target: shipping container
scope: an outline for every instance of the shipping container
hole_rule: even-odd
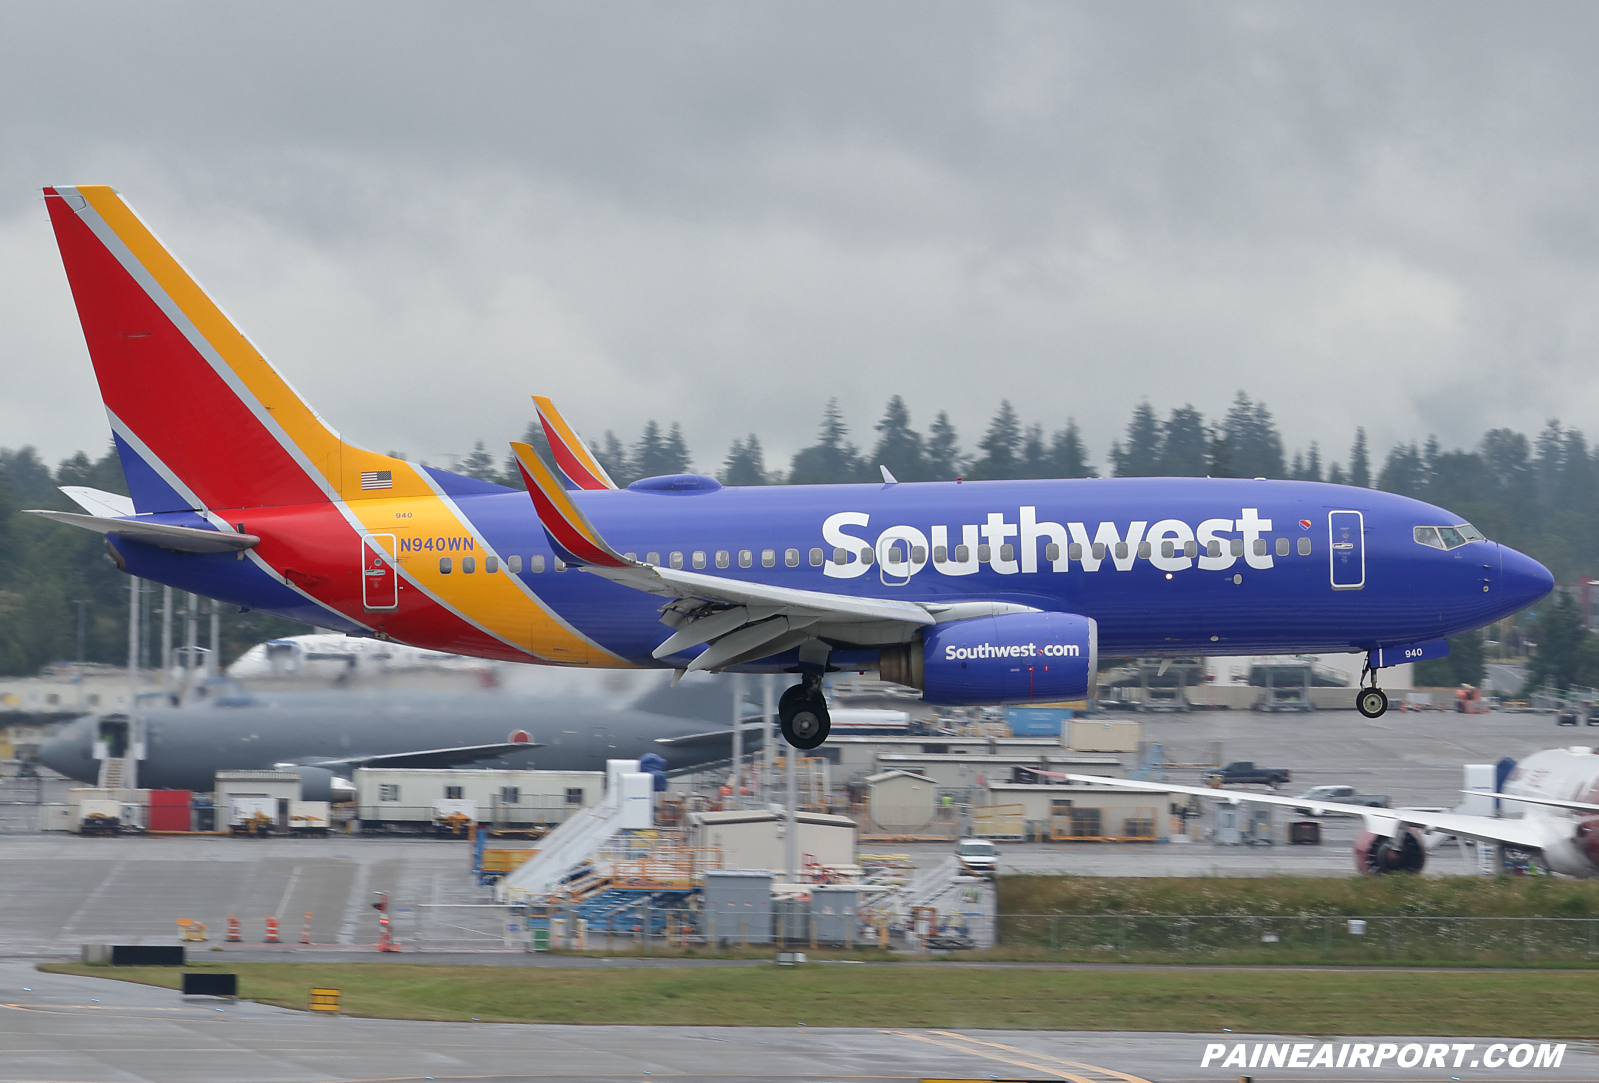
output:
[[[187,832],[191,830],[191,810],[192,790],[150,790],[149,795],[148,830],[162,832]]]
[[[1061,736],[1064,724],[1073,717],[1073,710],[1061,708],[1022,707],[1010,707],[1005,710],[1012,737]]]

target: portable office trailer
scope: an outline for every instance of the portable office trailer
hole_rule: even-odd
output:
[[[694,813],[688,817],[690,846],[720,849],[723,867],[780,871],[786,870],[785,818],[782,814],[763,809],[735,811]],[[796,815],[799,854],[823,865],[851,865],[855,863],[856,841],[856,823],[847,817],[815,813],[801,812]]]
[[[1067,747],[1078,752],[1137,752],[1142,741],[1142,722],[1133,720],[1074,719],[1069,720],[1064,731]]]
[[[834,885],[819,885],[812,889],[811,916],[815,926],[816,941],[824,943],[835,944],[853,943],[855,939],[855,926],[857,906],[857,890],[854,886]]]
[[[363,831],[402,830],[433,830],[441,802],[450,802],[449,808],[464,809],[472,802],[478,823],[506,827],[554,826],[584,807],[596,804],[604,797],[605,776],[603,772],[545,771],[455,768],[447,769],[400,769],[364,768],[354,771],[358,817]]]
[[[1019,807],[1026,836],[1057,841],[1104,839],[1131,839],[1155,841],[1169,838],[1171,795],[1141,790],[1118,790],[1110,787],[1030,784],[995,784],[989,787],[993,804]]]
[[[234,831],[259,833],[290,830],[290,804],[301,800],[301,775],[294,771],[254,770],[217,771],[215,775],[215,802],[230,829]]]

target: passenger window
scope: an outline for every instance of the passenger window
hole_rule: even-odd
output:
[[[1002,562],[1011,562],[1015,560],[1014,547],[1012,544],[1007,543],[1000,546],[1000,558]]]
[[[1207,557],[1216,558],[1221,557],[1221,543],[1217,540],[1212,540],[1207,543],[1206,552]]]
[[[933,558],[935,563],[942,564],[948,562],[948,547],[942,546],[935,546],[933,552]]]
[[[1048,543],[1045,549],[1045,559],[1050,562],[1057,562],[1060,558],[1060,547],[1058,543]]]
[[[790,548],[785,551],[785,564],[789,567],[797,567],[800,562],[800,555],[798,549]]]
[[[1229,539],[1230,556],[1237,557],[1244,555],[1244,544],[1243,539],[1237,538]]]
[[[1129,549],[1127,543],[1125,541],[1116,543],[1115,550],[1115,555],[1116,559],[1121,560],[1127,559]]]
[[[814,567],[821,566],[824,562],[824,554],[822,548],[811,548],[809,555],[809,564]]]
[[[1139,543],[1137,552],[1139,558],[1146,559],[1150,558],[1152,554],[1152,544],[1147,541]]]
[[[1173,558],[1175,555],[1175,550],[1174,543],[1169,540],[1163,540],[1161,550],[1161,554],[1163,558]]]
[[[1067,551],[1069,560],[1082,561],[1084,549],[1082,543],[1071,543]]]
[[[1107,549],[1105,543],[1095,541],[1092,545],[1092,556],[1094,560],[1102,560],[1106,557]]]
[[[464,557],[462,560],[462,570],[463,574],[471,574],[475,572],[475,568],[476,562],[474,557]]]
[[[1287,557],[1290,552],[1290,542],[1288,538],[1284,537],[1279,537],[1276,541],[1275,547],[1277,556]]]
[[[860,551],[861,562],[866,565],[870,565],[874,563],[875,555],[874,550],[870,547],[863,547]]]
[[[885,563],[889,565],[897,566],[901,565],[904,561],[903,553],[900,544],[896,541],[889,544],[886,549],[884,559]]]
[[[730,563],[728,551],[717,551],[715,558],[715,566],[720,569],[728,568]]]
[[[692,566],[696,569],[703,569],[706,565],[706,556],[704,551],[695,551],[692,555]]]
[[[751,550],[741,550],[739,553],[738,563],[741,568],[748,568],[752,567],[753,559]]]
[[[520,574],[522,571],[522,559],[520,555],[513,555],[508,558],[508,569],[511,574]]]
[[[439,570],[440,574],[451,574],[453,567],[452,559],[448,557],[441,557],[439,560]]]
[[[1312,543],[1310,538],[1306,537],[1302,537],[1298,539],[1297,547],[1299,556],[1307,556],[1312,554]]]
[[[499,559],[495,556],[491,555],[484,558],[484,571],[488,574],[494,574],[498,572],[499,568]]]
[[[567,569],[567,564],[559,558],[554,558],[553,561],[554,571],[558,572],[565,572]]]
[[[763,567],[770,568],[775,566],[776,560],[775,550],[771,549],[764,549],[761,555],[761,562]]]
[[[680,570],[683,566],[683,553],[676,551],[669,553],[669,564],[672,569]]]
[[[637,554],[633,552],[628,552],[623,554],[624,558],[625,559],[631,562],[637,562]]]
[[[541,555],[534,555],[531,559],[531,571],[534,573],[543,573],[545,570],[545,557]]]
[[[1259,538],[1255,538],[1253,544],[1253,551],[1255,556],[1263,556],[1267,554],[1267,545],[1265,539]]]
[[[987,563],[991,562],[991,546],[987,544],[980,544],[977,549],[977,558],[980,563]]]
[[[1198,544],[1194,541],[1188,541],[1184,543],[1184,556],[1192,559],[1198,555]]]
[[[917,545],[911,547],[911,559],[913,563],[922,564],[926,563],[926,547]]]
[[[646,563],[658,567],[662,564],[659,552],[649,552],[646,556]]]
[[[833,560],[835,564],[841,566],[847,563],[849,558],[848,551],[842,547],[837,547],[834,549]]]

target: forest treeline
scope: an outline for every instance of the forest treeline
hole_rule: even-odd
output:
[[[1376,453],[1360,428],[1336,455],[1313,442],[1289,449],[1267,405],[1240,391],[1222,417],[1208,419],[1189,404],[1159,414],[1149,402],[1139,403],[1101,465],[1089,453],[1074,419],[1027,420],[1006,400],[969,449],[944,411],[920,431],[901,396],[892,397],[869,433],[854,439],[836,399],[825,405],[815,441],[793,455],[785,467],[769,465],[758,432],[736,439],[711,471],[727,485],[753,485],[879,482],[884,466],[899,480],[1082,478],[1104,476],[1191,476],[1288,478],[1376,488],[1433,502],[1470,521],[1486,534],[1543,561],[1563,583],[1599,570],[1599,450],[1590,449],[1582,432],[1553,421],[1531,436],[1503,428],[1490,430],[1471,448],[1444,450],[1435,437],[1404,442]],[[92,460],[82,451],[52,469],[30,448],[0,451],[0,673],[34,673],[43,663],[76,658],[80,612],[86,660],[120,663],[126,658],[127,580],[106,560],[100,536],[15,512],[28,507],[75,509],[56,487],[78,483],[125,494],[121,469],[113,452]],[[690,471],[697,465],[680,425],[649,421],[631,444],[609,431],[592,449],[619,486],[649,476]],[[304,630],[301,625],[255,613],[228,612],[223,621],[226,659],[262,638]],[[513,459],[496,457],[482,440],[452,468],[466,475],[522,488]],[[1556,676],[1562,685],[1575,679],[1587,656],[1572,643]],[[547,450],[540,426],[532,421],[523,439]],[[1599,683],[1598,642],[1592,649],[1594,683]]]

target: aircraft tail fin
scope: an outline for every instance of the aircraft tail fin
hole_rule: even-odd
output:
[[[134,505],[139,513],[318,503],[363,495],[423,495],[426,482],[398,460],[346,444],[294,390],[117,193],[106,185],[46,187],[46,202]]]
[[[568,563],[606,568],[628,568],[636,565],[613,550],[600,535],[532,446],[522,442],[511,442],[512,448],[543,528],[557,554]]]
[[[604,468],[547,396],[533,396],[542,426],[548,440],[558,468],[566,483],[566,488],[593,490],[618,488]]]

